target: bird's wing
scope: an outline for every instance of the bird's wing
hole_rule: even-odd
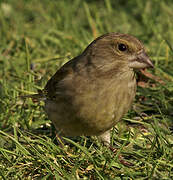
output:
[[[52,99],[53,99],[59,95],[63,95],[67,87],[66,83],[64,83],[66,80],[72,78],[74,75],[75,70],[76,72],[76,66],[78,59],[78,57],[76,57],[65,64],[57,71],[47,83],[43,91],[46,93],[47,98]]]

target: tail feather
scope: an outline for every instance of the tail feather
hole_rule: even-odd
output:
[[[45,94],[41,94],[37,93],[39,94],[33,94],[29,95],[19,96],[20,98],[25,99],[30,98],[40,100],[44,100],[47,98],[43,95]]]

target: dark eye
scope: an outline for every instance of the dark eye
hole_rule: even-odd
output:
[[[126,51],[127,50],[127,46],[125,44],[121,43],[119,44],[118,45],[118,49],[121,51]]]

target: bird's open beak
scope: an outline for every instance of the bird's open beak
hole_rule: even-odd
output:
[[[147,54],[146,55],[145,51],[141,51],[143,52],[138,53],[134,59],[129,62],[129,67],[136,69],[150,68],[154,68],[154,66]]]

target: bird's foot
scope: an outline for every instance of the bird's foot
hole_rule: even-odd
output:
[[[126,161],[124,157],[118,152],[119,148],[115,147],[109,146],[109,148],[114,154],[115,157],[117,154],[118,158],[118,159],[122,165],[123,164],[124,166],[128,166],[129,167],[135,165],[133,163]]]

